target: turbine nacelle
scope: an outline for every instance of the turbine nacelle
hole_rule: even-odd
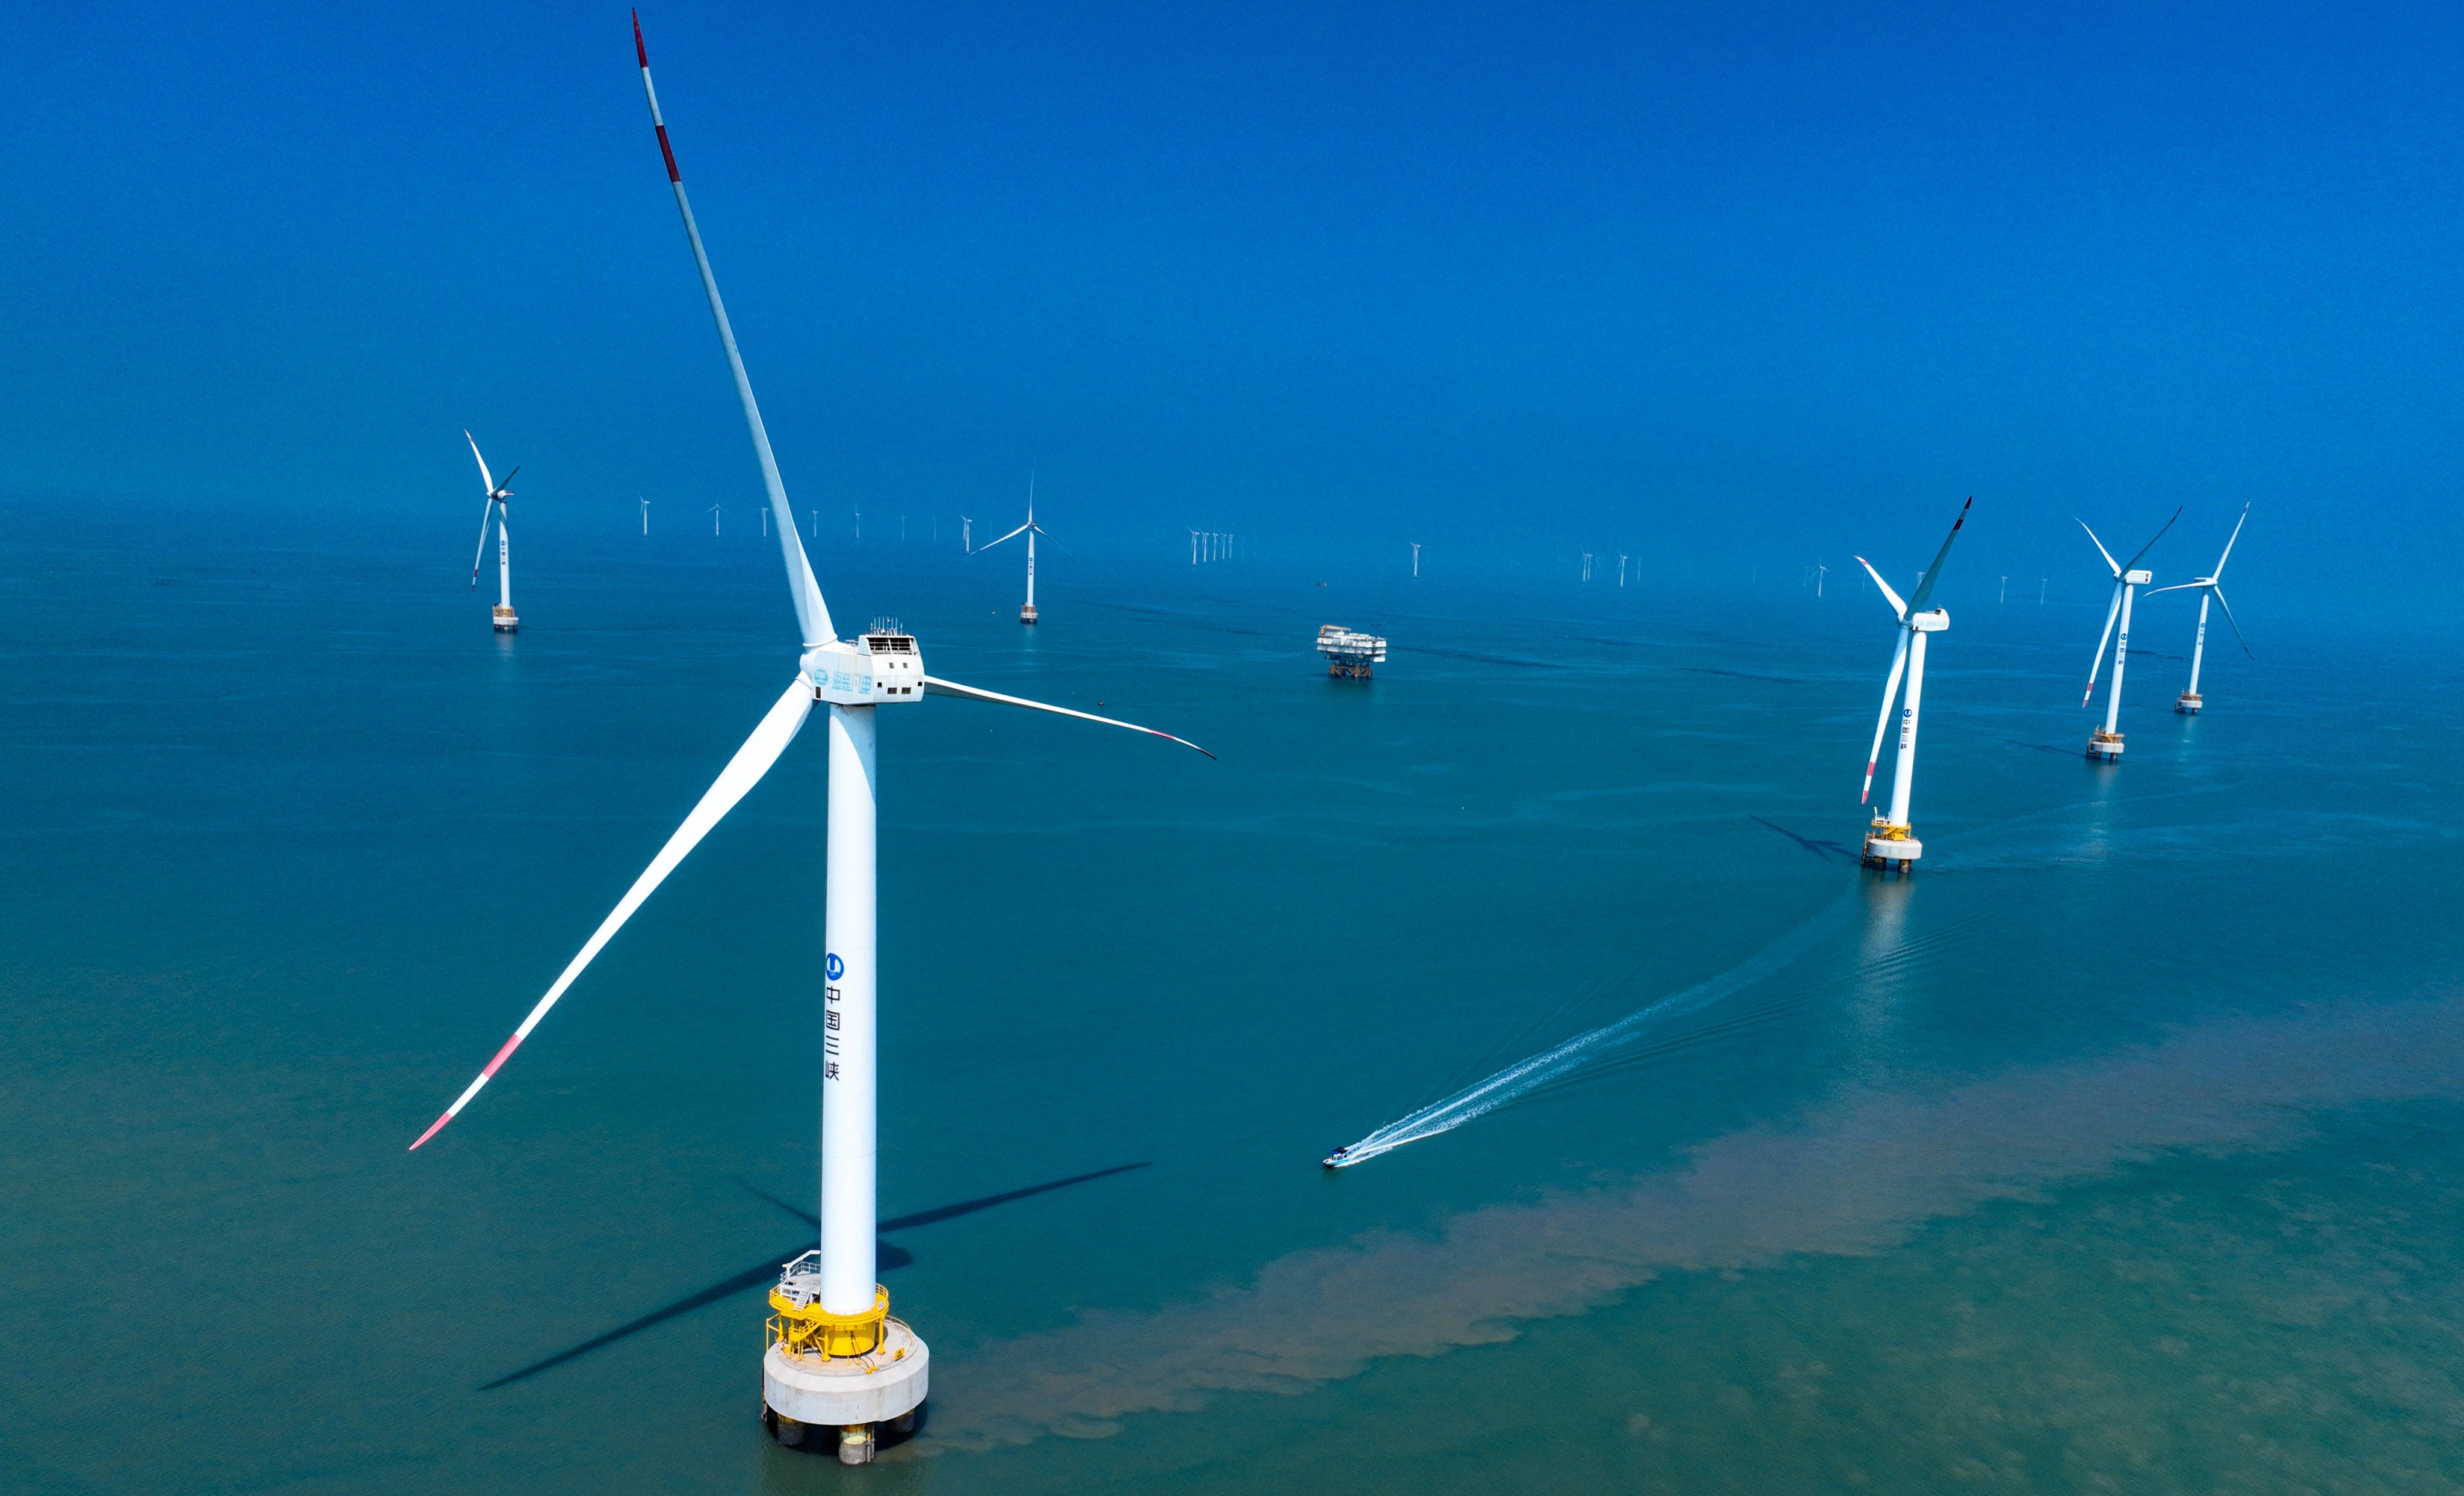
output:
[[[1912,614],[1907,618],[1905,627],[1913,631],[1926,633],[1946,630],[1950,626],[1947,609],[1937,608],[1928,611]]]
[[[2121,579],[2125,584],[2140,585],[2152,582],[2152,572],[2143,568],[2129,570],[2123,573]]]
[[[812,687],[816,700],[833,705],[853,706],[910,703],[922,700],[924,678],[915,639],[891,627],[873,629],[855,641],[836,641],[805,650],[799,667]]]

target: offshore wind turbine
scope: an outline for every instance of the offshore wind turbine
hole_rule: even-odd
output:
[[[1922,842],[1912,835],[1911,802],[1927,634],[1948,628],[1947,609],[1925,608],[1973,500],[1971,495],[1962,506],[1934,561],[1921,578],[1910,598],[1903,602],[1864,557],[1856,558],[1894,611],[1900,627],[1867,765],[1859,803],[1868,800],[1882,742],[1904,676],[1905,687],[1889,811],[1873,817],[1864,841],[1860,865],[1887,869],[1895,862],[1904,874],[1923,854]]]
[[[961,516],[962,529],[962,551],[966,554],[972,554],[972,517]]]
[[[1022,534],[1026,535],[1026,583],[1025,600],[1020,614],[1022,624],[1032,625],[1038,621],[1034,600],[1035,565],[1035,543],[1037,537],[1045,534],[1035,522],[1033,512],[1035,474],[1031,470],[1026,522],[986,545],[987,551]]]
[[[2249,507],[2246,503],[2212,574],[2189,583],[2151,589],[2148,595],[2168,591],[2197,588],[2202,593],[2189,685],[2177,700],[2175,712],[2186,715],[2197,715],[2202,709],[2203,701],[2198,690],[2203,655],[2209,605],[2211,598],[2222,611],[2246,653],[2255,659],[2233,616],[2218,584],[2221,573],[2247,517]]]
[[[649,534],[649,505],[646,496],[638,495],[640,504],[642,535],[646,537]]]
[[[470,1103],[662,881],[777,762],[819,701],[828,708],[826,871],[822,946],[810,954],[822,979],[821,1001],[809,1037],[818,1038],[823,1062],[820,1245],[786,1264],[771,1294],[763,1369],[764,1418],[781,1442],[801,1443],[811,1424],[836,1427],[842,1463],[869,1463],[877,1425],[908,1426],[929,1391],[928,1347],[905,1323],[889,1317],[889,1293],[877,1284],[875,1256],[876,726],[877,708],[942,694],[1033,709],[1194,744],[1152,729],[941,680],[923,673],[914,639],[889,623],[841,640],[789,517],[793,513],[661,120],[636,19],[637,54],[654,129],[774,515],[802,649],[794,676],[685,821],[491,1061],[411,1148],[427,1143]]]
[[[714,536],[717,538],[720,534],[720,520],[722,513],[722,506],[718,504],[714,504],[709,511],[714,518]]]
[[[2123,736],[2118,731],[2118,718],[2127,654],[2133,600],[2137,587],[2152,580],[2152,574],[2137,564],[2179,517],[2180,507],[2127,563],[2117,562],[2083,520],[2079,521],[2114,575],[2115,589],[2082,701],[2082,708],[2092,699],[2097,675],[2102,665],[2106,642],[2113,638],[2117,617],[2120,625],[2104,725],[2093,733],[2085,751],[2087,758],[2115,762],[2123,753]]]
[[[508,502],[513,494],[509,486],[519,466],[510,471],[502,484],[494,478],[470,431],[464,432],[480,469],[486,493],[472,582],[473,589],[484,554],[489,525],[493,517],[497,526],[500,593],[498,602],[492,610],[494,631],[504,633],[518,631],[518,619],[510,602],[509,531],[507,517]]]

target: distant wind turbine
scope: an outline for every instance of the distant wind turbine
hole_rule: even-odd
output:
[[[1895,861],[1905,873],[1922,854],[1922,843],[1912,835],[1911,802],[1927,634],[1948,628],[1947,610],[1925,608],[1973,500],[1965,501],[1934,561],[1904,604],[1862,556],[1856,558],[1895,611],[1901,627],[1867,766],[1859,803],[1869,796],[1881,748],[1904,671],[1906,690],[1902,710],[1890,810],[1874,817],[1865,838],[1861,864],[1887,869]]]
[[[2117,562],[2083,520],[2079,521],[2115,577],[2115,589],[2082,701],[2082,708],[2091,700],[2107,641],[2113,638],[2117,617],[2120,627],[2104,726],[2093,733],[2086,750],[2087,757],[2112,762],[2123,754],[2123,736],[2118,731],[2118,716],[2127,654],[2133,598],[2138,585],[2150,582],[2153,575],[2137,564],[2179,517],[2178,509],[2127,563]]]
[[[2202,593],[2189,685],[2177,700],[2176,713],[2197,715],[2203,706],[2199,686],[2209,603],[2211,598],[2222,611],[2247,654],[2255,659],[2233,618],[2218,584],[2221,573],[2247,517],[2250,506],[2246,503],[2212,574],[2187,583],[2150,590],[2150,597],[2161,592],[2196,588]]]
[[[1026,584],[1025,601],[1020,615],[1023,624],[1033,625],[1038,621],[1034,598],[1036,538],[1044,534],[1035,521],[1033,512],[1035,474],[1031,470],[1026,522],[986,545],[987,551],[1022,534],[1026,535]]]
[[[509,486],[519,466],[510,471],[502,484],[494,479],[470,432],[466,429],[466,438],[481,471],[486,496],[483,500],[482,522],[471,584],[473,589],[484,550],[491,517],[497,524],[499,550],[500,599],[492,611],[494,629],[498,632],[517,632],[518,620],[510,603],[509,528],[507,520],[508,501],[514,493]]]

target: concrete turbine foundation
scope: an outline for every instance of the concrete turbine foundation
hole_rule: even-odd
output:
[[[814,1251],[787,1264],[771,1294],[763,1369],[764,1421],[781,1445],[802,1446],[815,1428],[835,1431],[840,1462],[852,1465],[871,1463],[881,1424],[904,1433],[929,1393],[929,1349],[907,1324],[888,1315],[889,1294],[876,1284],[870,1308],[851,1313],[831,1312],[822,1300],[823,1252]]]
[[[801,1447],[811,1438],[836,1436],[840,1462],[853,1465],[871,1463],[884,1424],[891,1432],[906,1433],[929,1393],[929,1349],[902,1321],[888,1320],[876,1353],[852,1357],[800,1356],[774,1343],[762,1361],[764,1419],[781,1444]]]
[[[1859,864],[1865,868],[1912,872],[1914,865],[1923,855],[1923,844],[1911,834],[1910,827],[1890,823],[1877,816],[1865,839]]]

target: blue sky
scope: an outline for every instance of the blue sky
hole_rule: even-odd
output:
[[[1002,516],[1032,464],[1079,545],[1140,551],[1204,524],[1334,555],[1406,538],[1534,555],[1582,545],[1794,562],[1895,549],[1921,564],[1961,495],[1977,493],[1977,565],[2093,561],[2069,515],[2129,534],[2188,504],[2174,573],[2211,553],[2243,499],[2258,507],[2236,568],[2304,607],[2392,569],[2407,611],[2441,614],[2457,546],[2459,58],[2456,12],[2439,8],[1981,8],[1015,7],[650,7],[642,17],[677,150],[800,507]],[[118,499],[356,512],[468,507],[464,425],[523,472],[534,524],[628,524],[637,490],[683,507],[759,492],[641,104],[625,7],[177,9],[20,8],[3,70],[11,102],[0,500]]]

